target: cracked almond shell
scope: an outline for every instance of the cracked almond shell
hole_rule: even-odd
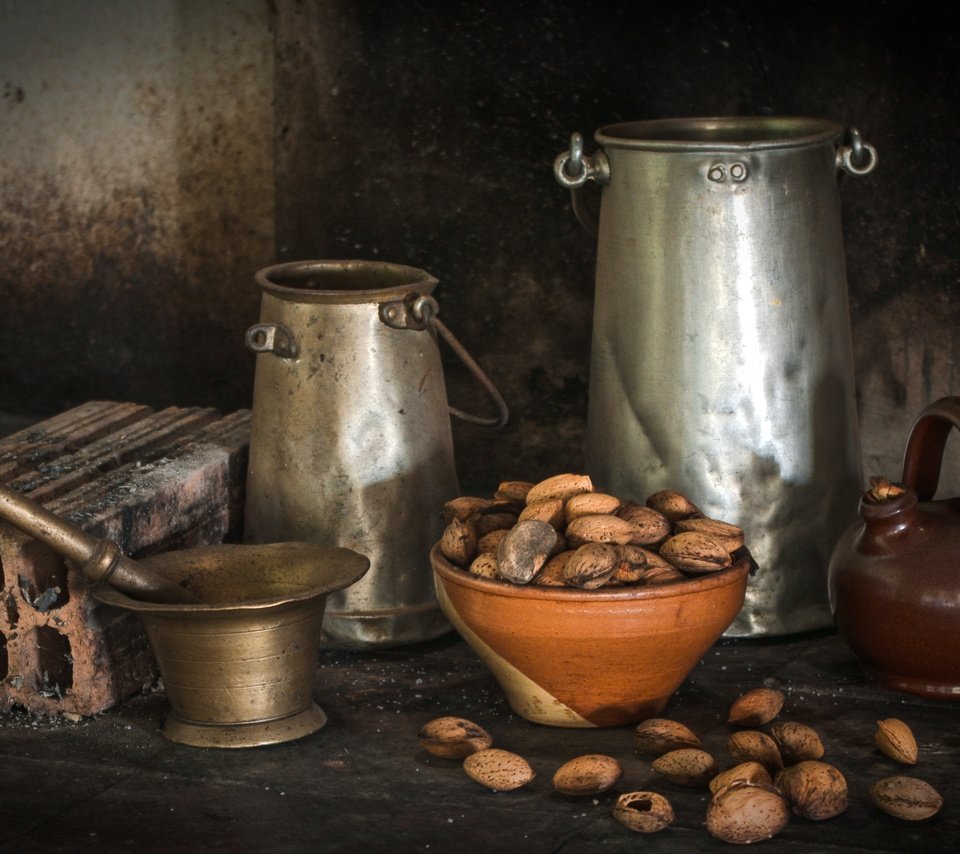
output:
[[[674,822],[675,816],[672,806],[666,797],[658,793],[650,791],[636,791],[621,795],[617,800],[612,810],[614,818],[629,829],[643,833],[652,833],[663,829]]]

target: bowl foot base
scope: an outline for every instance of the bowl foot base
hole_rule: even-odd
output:
[[[327,723],[327,715],[314,702],[306,708],[292,715],[275,719],[245,723],[200,723],[181,718],[174,712],[169,712],[161,733],[170,741],[197,747],[230,748],[252,747],[285,742],[301,738],[321,729]]]
[[[895,691],[936,699],[947,699],[960,700],[960,683],[947,683],[915,677],[898,676],[876,671],[872,671],[875,677],[884,688]]]

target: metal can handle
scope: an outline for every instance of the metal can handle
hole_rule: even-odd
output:
[[[960,396],[947,396],[939,399],[923,410],[914,423],[905,449],[901,482],[915,491],[919,501],[932,500],[938,487],[945,446],[952,428],[960,429]]]
[[[245,344],[247,348],[256,353],[273,353],[284,359],[295,359],[299,353],[295,338],[290,330],[282,324],[258,323],[250,326],[245,335]]]
[[[409,301],[394,301],[381,304],[379,313],[382,322],[395,329],[408,329],[420,331],[431,327],[442,337],[491,397],[497,407],[498,415],[494,417],[477,416],[448,405],[449,413],[463,420],[480,425],[498,428],[506,424],[509,414],[507,406],[502,396],[484,371],[443,322],[439,318],[439,304],[434,297],[421,295]]]
[[[864,176],[873,171],[878,161],[878,155],[876,149],[871,145],[862,141],[861,135],[858,129],[851,128],[848,135],[850,143],[839,147],[836,154],[836,167],[851,176]]]
[[[559,184],[571,190],[571,202],[574,213],[585,230],[595,239],[598,235],[598,216],[587,208],[584,197],[583,188],[590,180],[602,185],[609,183],[610,177],[609,161],[603,151],[599,149],[593,156],[583,156],[583,136],[579,133],[572,133],[569,151],[561,152],[554,160],[554,175]]]

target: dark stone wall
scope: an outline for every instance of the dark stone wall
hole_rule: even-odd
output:
[[[496,434],[468,425],[455,426],[458,462],[465,487],[490,489],[499,477],[531,478],[582,466],[592,304],[594,243],[576,222],[550,168],[554,158],[577,129],[588,138],[598,126],[618,121],[701,115],[812,115],[857,127],[880,152],[880,166],[870,177],[845,181],[842,200],[866,467],[893,475],[912,417],[931,399],[957,389],[958,209],[952,154],[958,141],[956,14],[897,3],[622,3],[593,6],[560,0],[468,5],[437,2],[374,4],[340,1],[334,4],[279,2],[277,62],[279,246],[282,257],[373,257],[422,266],[438,276],[442,316],[489,371],[512,407],[511,423]],[[448,356],[450,397],[466,406],[481,407],[483,398]]]
[[[590,138],[596,127],[618,121],[676,116],[797,114],[826,117],[857,128],[880,152],[880,165],[869,178],[845,181],[842,205],[866,467],[895,475],[905,435],[920,406],[957,389],[960,208],[953,156],[959,143],[957,13],[917,4],[878,2],[594,4],[564,0],[478,3],[273,0],[269,8],[275,38],[274,137],[276,259],[372,258],[421,266],[437,277],[442,317],[499,386],[512,410],[510,425],[497,432],[458,423],[455,428],[457,460],[465,490],[490,490],[501,477],[530,479],[583,466],[595,248],[570,211],[567,193],[554,182],[551,163],[577,129]],[[225,276],[215,252],[246,241],[241,207],[218,219],[213,186],[206,204],[211,252],[193,242],[188,290],[203,297],[196,302],[175,288],[159,300],[154,279],[171,277],[163,262],[135,252],[139,208],[126,214],[127,232],[105,234],[98,268],[80,277],[67,258],[29,288],[9,288],[0,326],[9,355],[0,367],[0,393],[43,415],[95,396],[116,396],[158,405],[210,403],[225,409],[249,406],[253,366],[238,343],[256,308],[253,258],[235,255]],[[114,317],[124,348],[102,335],[77,351],[85,312],[110,310],[101,283],[116,290],[132,288],[143,297],[139,311],[119,310]],[[448,350],[444,356],[451,402],[466,409],[491,412],[492,406]],[[51,224],[35,223],[18,244],[2,244],[7,268],[36,252]],[[37,330],[44,332],[43,358],[27,356]],[[54,283],[77,285],[68,300],[52,298]],[[80,297],[96,289],[91,309]],[[95,223],[84,222],[85,234],[96,236]],[[162,344],[175,341],[175,358]]]

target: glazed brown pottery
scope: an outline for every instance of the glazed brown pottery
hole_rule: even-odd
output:
[[[449,620],[497,678],[513,710],[527,720],[555,726],[588,727],[632,724],[663,711],[669,699],[700,659],[731,623],[742,606],[752,560],[746,555],[726,569],[696,578],[656,586],[594,590],[523,585],[473,576],[445,560],[436,545],[430,552],[440,605]]]
[[[903,493],[879,502],[866,493],[860,498],[860,520],[847,530],[835,547],[829,569],[829,594],[839,634],[885,687],[923,696],[960,699],[960,498],[935,500],[945,444],[952,428],[960,428],[960,397],[945,397],[928,406],[916,420],[906,446],[901,483]]]

